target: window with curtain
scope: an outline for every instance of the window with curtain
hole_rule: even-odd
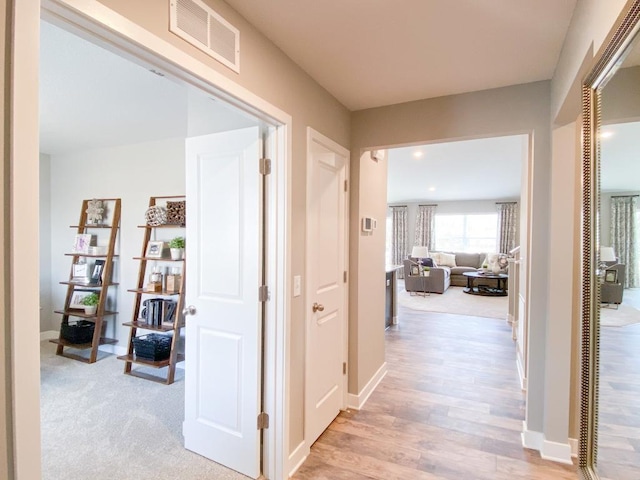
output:
[[[419,205],[417,214],[416,223],[414,245],[421,246],[426,246],[430,250],[434,249],[435,241],[435,219],[436,205]]]
[[[638,211],[637,206],[638,196],[611,196],[611,221],[610,234],[611,244],[619,263],[626,264],[625,277],[623,281],[624,288],[632,288],[640,286],[638,267],[638,246],[636,217]]]
[[[390,241],[391,259],[391,264],[396,265],[401,265],[408,254],[408,224],[407,220],[408,214],[408,206],[390,206],[391,216],[391,237]],[[401,277],[403,277],[402,269],[398,272]]]
[[[508,253],[519,244],[517,236],[519,220],[519,205],[515,202],[510,202],[508,203],[498,203],[496,204],[498,212],[498,253]]]
[[[454,215],[442,214],[435,215],[435,246],[434,250],[439,251],[479,253],[490,252],[497,252],[497,230],[498,214],[458,214]]]

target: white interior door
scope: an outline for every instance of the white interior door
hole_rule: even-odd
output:
[[[310,446],[329,425],[346,405],[346,374],[343,370],[343,364],[346,360],[346,288],[347,243],[346,228],[347,193],[345,187],[348,170],[348,151],[310,129],[308,137],[308,150],[307,259],[308,284],[306,301],[307,307],[307,349],[305,439]]]
[[[186,448],[253,478],[260,475],[260,440],[257,422],[260,407],[261,313],[258,291],[261,275],[261,180],[259,171],[260,133],[258,127],[189,138],[186,145],[187,220],[186,274],[186,305],[195,307],[196,313],[186,317],[186,360],[184,437]]]

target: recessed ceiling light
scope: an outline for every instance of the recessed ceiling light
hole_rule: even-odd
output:
[[[430,187],[427,189],[431,192],[435,191],[437,189],[434,187]]]
[[[413,153],[413,155],[415,158],[419,158],[423,157],[424,154],[423,151],[419,150]]]

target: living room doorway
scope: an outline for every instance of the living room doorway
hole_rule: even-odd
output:
[[[530,134],[519,134],[479,138],[396,147],[388,149],[386,241],[386,265],[402,265],[398,290],[399,303],[418,310],[484,316],[507,320],[509,311],[505,288],[506,278],[482,281],[478,290],[478,279],[470,278],[477,271],[489,272],[492,259],[501,264],[496,275],[509,276],[504,267],[512,250],[527,243],[530,221]],[[522,384],[526,384],[526,313],[527,279],[518,274],[518,282],[510,281],[509,285],[516,285],[519,292],[511,291],[519,304],[517,323],[514,327],[514,338],[517,342],[517,361]],[[425,272],[421,259],[407,260],[415,246],[426,247],[430,260],[441,266]],[[511,223],[509,236],[500,228],[502,223]],[[463,292],[471,284],[478,295],[470,295]],[[410,276],[412,270],[423,278],[409,277],[406,285],[402,276]],[[511,210],[517,217],[505,218]]]

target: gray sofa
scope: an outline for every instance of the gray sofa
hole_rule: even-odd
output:
[[[450,285],[465,287],[467,286],[467,279],[464,275],[465,272],[473,272],[482,267],[486,257],[486,253],[444,252],[455,255],[455,267],[445,266],[439,265],[430,269],[429,273],[429,277],[423,279],[418,276],[411,275],[411,268],[416,259],[410,258],[404,261],[405,283],[405,291],[411,292],[444,293]],[[434,252],[433,256],[436,260],[437,265],[437,253]]]
[[[467,278],[463,274],[466,272],[474,272],[481,268],[486,257],[486,253],[461,253],[455,253],[455,259],[456,267],[450,267],[451,271],[451,285],[466,287],[467,285]]]

